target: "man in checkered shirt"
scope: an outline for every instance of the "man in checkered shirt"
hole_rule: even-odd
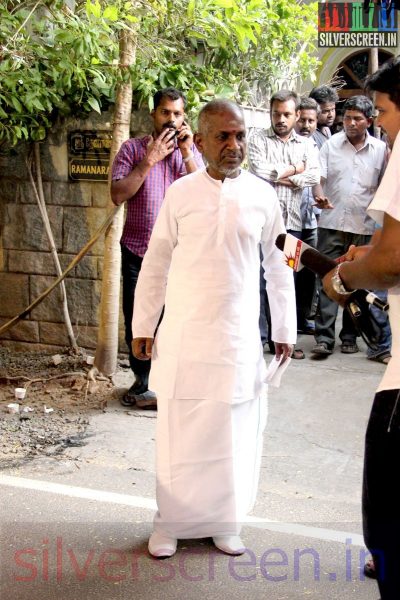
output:
[[[268,130],[255,130],[249,141],[248,148],[248,156],[249,170],[256,175],[268,181],[274,187],[279,199],[284,220],[287,231],[300,238],[302,227],[301,206],[302,189],[320,183],[320,177],[318,153],[314,141],[299,135],[295,132],[295,125],[300,115],[299,106],[301,101],[295,91],[281,90],[272,95],[270,102],[271,126]]]
[[[302,226],[301,202],[303,189],[320,183],[320,176],[318,150],[314,141],[298,135],[294,129],[300,115],[300,99],[295,91],[281,90],[272,95],[270,102],[271,127],[267,129],[258,129],[253,132],[248,143],[248,162],[250,172],[266,180],[275,188],[280,204],[285,226],[288,232],[301,239]],[[263,343],[270,340],[270,322],[268,305],[263,278],[260,287],[260,302],[262,309],[260,315],[260,332]],[[292,358],[304,358],[304,352],[295,350]]]
[[[182,92],[173,88],[165,88],[157,92],[154,97],[154,109],[150,112],[153,123],[153,134],[138,138],[132,138],[123,143],[115,158],[112,169],[111,197],[115,206],[127,201],[126,219],[121,240],[123,288],[123,308],[125,324],[125,337],[129,350],[130,366],[135,375],[135,382],[120,401],[125,406],[136,405],[141,408],[157,408],[156,396],[148,388],[148,379],[150,368],[150,361],[140,361],[133,356],[131,348],[132,335],[131,326],[135,289],[143,258],[148,246],[148,242],[167,189],[172,182],[188,173],[194,172],[203,164],[201,156],[193,144],[193,134],[185,120],[186,99]]]

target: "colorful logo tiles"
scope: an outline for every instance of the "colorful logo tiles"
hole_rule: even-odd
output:
[[[397,25],[397,10],[392,2],[382,0],[382,2],[365,2],[318,2],[318,47],[353,47],[357,48],[372,47],[396,47],[398,34]]]

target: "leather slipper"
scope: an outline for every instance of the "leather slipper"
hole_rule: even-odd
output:
[[[353,354],[359,352],[359,348],[357,344],[355,343],[347,342],[343,342],[341,346],[341,352],[345,354]]]
[[[148,390],[148,386],[147,379],[143,379],[137,376],[134,382],[127,392],[120,398],[120,402],[123,406],[128,407],[135,406],[136,402],[136,396],[143,394]]]
[[[366,357],[369,359],[367,360],[369,360],[381,363],[386,365],[389,363],[391,356],[392,355],[388,352],[385,353],[377,356]]]
[[[131,407],[135,405],[136,404],[135,393],[132,393],[130,388],[120,399],[120,404],[126,407]]]

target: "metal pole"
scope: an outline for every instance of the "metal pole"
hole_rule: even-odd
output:
[[[374,73],[378,70],[379,66],[378,55],[378,48],[372,48],[370,49],[369,64],[369,74],[373,74]],[[380,128],[375,126],[375,123],[374,126],[374,136],[379,139],[380,139]],[[375,94],[373,94],[373,103],[375,100]]]

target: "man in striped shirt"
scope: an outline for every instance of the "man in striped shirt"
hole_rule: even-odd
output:
[[[296,92],[288,90],[282,90],[272,95],[270,103],[271,119],[271,128],[266,130],[256,130],[249,141],[248,150],[248,156],[249,170],[253,173],[272,184],[278,196],[286,228],[291,233],[300,237],[302,228],[301,207],[302,189],[319,183],[319,162],[317,150],[314,141],[298,135],[295,131],[295,125],[300,115],[299,108],[300,100]]]
[[[193,135],[185,119],[186,99],[182,92],[173,88],[166,88],[157,92],[154,97],[154,108],[151,113],[153,124],[153,134],[138,138],[132,138],[123,143],[114,160],[112,172],[111,196],[115,206],[127,201],[126,219],[121,240],[123,288],[123,308],[125,324],[125,337],[129,350],[130,367],[135,374],[135,382],[121,400],[122,405],[129,406],[136,405],[141,408],[156,408],[156,396],[148,390],[148,377],[150,369],[150,361],[139,361],[133,356],[131,348],[132,335],[131,326],[135,289],[143,258],[148,246],[148,242],[167,189],[172,182],[184,175],[195,171],[203,164],[201,156],[193,144]]]
[[[300,115],[299,106],[301,101],[295,91],[281,90],[272,95],[270,102],[271,126],[268,130],[255,130],[249,141],[248,148],[248,162],[250,172],[266,180],[274,187],[279,200],[285,226],[288,232],[300,239],[302,231],[302,221],[301,206],[302,190],[306,187],[311,187],[320,182],[319,160],[317,148],[314,141],[296,134],[295,127]],[[270,326],[268,306],[264,283],[260,287],[260,330],[262,341],[270,340],[270,331],[267,332],[265,322]],[[292,358],[304,358],[304,353],[296,348]],[[268,343],[272,352],[272,345]]]

